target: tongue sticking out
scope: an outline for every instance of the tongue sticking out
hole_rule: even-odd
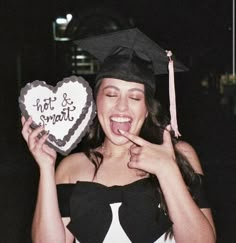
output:
[[[112,121],[111,124],[111,128],[114,134],[115,133],[116,135],[120,135],[119,128],[120,130],[129,131],[131,125],[130,122],[116,122]]]

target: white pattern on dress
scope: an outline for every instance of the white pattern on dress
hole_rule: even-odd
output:
[[[103,243],[132,243],[129,239],[125,232],[120,224],[119,217],[119,208],[121,205],[121,203],[112,203],[114,204],[110,204],[112,212],[112,221],[110,227],[104,240]],[[175,243],[175,242],[174,238],[165,240],[164,235],[165,237],[165,232],[158,240],[153,243]],[[76,239],[76,243],[79,243],[78,239],[77,241]]]

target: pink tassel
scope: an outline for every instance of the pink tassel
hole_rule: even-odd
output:
[[[178,130],[177,117],[176,104],[175,89],[174,72],[174,65],[173,61],[171,57],[172,55],[171,51],[166,51],[167,55],[169,58],[168,68],[169,72],[169,95],[170,109],[171,127],[174,132],[174,133],[177,138],[181,135]]]

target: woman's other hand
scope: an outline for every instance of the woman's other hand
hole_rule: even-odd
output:
[[[173,145],[171,140],[171,136],[168,130],[166,128],[163,135],[163,144],[159,145],[151,143],[137,136],[125,131],[120,130],[121,135],[129,139],[134,144],[130,148],[130,160],[127,165],[131,168],[142,170],[152,174],[154,174],[158,177],[162,173],[170,173],[169,169],[174,166],[176,168],[175,155]]]
[[[56,156],[56,151],[48,146],[48,145],[44,143],[46,142],[48,135],[44,130],[44,127],[42,126],[32,129],[30,126],[32,122],[32,119],[30,118],[27,120],[22,116],[21,120],[22,124],[22,135],[26,142],[30,151],[40,168],[51,166],[55,166]]]

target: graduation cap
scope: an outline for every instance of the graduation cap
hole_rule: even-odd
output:
[[[100,69],[97,74],[96,79],[97,80],[104,78],[115,78],[127,81],[136,82],[144,84],[154,93],[155,93],[156,82],[155,75],[165,74],[169,73],[169,81],[170,105],[171,125],[177,137],[180,135],[178,131],[176,113],[174,79],[174,72],[181,72],[189,70],[180,62],[171,57],[171,53],[166,51],[137,28],[133,28],[129,29],[121,30],[86,38],[75,41],[75,44],[82,49],[85,50],[95,57],[102,63]]]

